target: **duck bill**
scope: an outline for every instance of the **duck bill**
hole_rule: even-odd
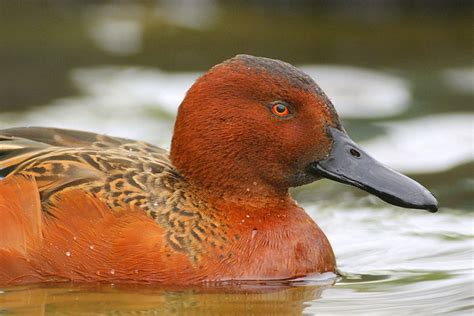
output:
[[[330,154],[328,158],[324,160],[312,163],[310,167],[313,172],[323,177],[347,184],[355,186],[375,195],[385,201],[391,204],[406,208],[425,209],[431,212],[436,212],[438,209],[438,203],[435,197],[425,188],[417,182],[410,178],[391,169],[386,167],[366,153],[342,131],[332,127],[327,127],[329,135],[333,140],[333,146]]]

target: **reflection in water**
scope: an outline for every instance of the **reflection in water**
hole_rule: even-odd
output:
[[[190,313],[205,315],[242,315],[250,313],[266,315],[297,315],[302,313],[305,307],[305,303],[320,298],[322,291],[333,284],[333,278],[323,281],[306,281],[296,286],[290,282],[270,283],[245,283],[223,286],[209,286],[190,288],[164,288],[140,286],[108,285],[73,285],[69,284],[45,287],[39,286],[20,287],[4,289],[4,293],[0,295],[0,304],[4,311],[12,311],[34,315],[40,315],[47,312],[60,314],[89,313],[112,313],[116,312],[120,314],[135,313],[158,313],[162,315]]]

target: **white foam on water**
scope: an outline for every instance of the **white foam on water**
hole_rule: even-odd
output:
[[[302,66],[301,69],[313,78],[325,92],[333,102],[338,112],[342,117],[353,118],[367,118],[392,116],[401,113],[407,109],[412,98],[409,84],[406,80],[385,72],[372,70],[350,66],[340,65],[314,65],[310,66]]]
[[[0,113],[0,123],[2,127],[19,126],[45,126],[83,130],[148,141],[152,142],[165,148],[169,147],[174,122],[168,117],[160,117],[150,114],[150,110],[157,109],[173,116],[179,104],[187,89],[198,75],[194,73],[169,74],[154,70],[148,70],[136,67],[116,67],[111,66],[91,69],[78,69],[72,72],[71,77],[74,84],[80,92],[80,95],[56,100],[47,105],[20,114]]]
[[[388,133],[363,144],[364,149],[376,159],[393,168],[404,172],[415,173],[421,173],[440,172],[470,161],[474,160],[474,113],[457,113],[433,115],[404,121],[395,121],[381,124]]]
[[[88,69],[77,69],[72,74],[72,79],[75,84],[83,93],[105,101],[111,97],[113,102],[118,102],[116,106],[126,107],[143,105],[160,107],[171,114],[175,114],[179,105],[184,97],[186,92],[201,73],[193,72],[169,73],[150,68],[105,66],[103,67]]]

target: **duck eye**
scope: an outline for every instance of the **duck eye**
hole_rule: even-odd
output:
[[[272,113],[275,115],[282,117],[289,115],[289,110],[287,106],[281,103],[277,103],[272,106]]]

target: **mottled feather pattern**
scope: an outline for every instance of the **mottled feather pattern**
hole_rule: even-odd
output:
[[[171,164],[167,151],[147,143],[89,133],[55,129],[35,128],[25,128],[0,131],[0,168],[5,176],[21,175],[34,177],[39,190],[43,211],[53,216],[50,210],[54,207],[55,197],[67,191],[80,189],[89,192],[106,203],[112,211],[119,209],[140,208],[166,231],[165,239],[168,246],[176,251],[186,253],[195,262],[199,260],[203,247],[221,247],[228,240],[218,223],[216,212],[193,194],[188,185]]]

